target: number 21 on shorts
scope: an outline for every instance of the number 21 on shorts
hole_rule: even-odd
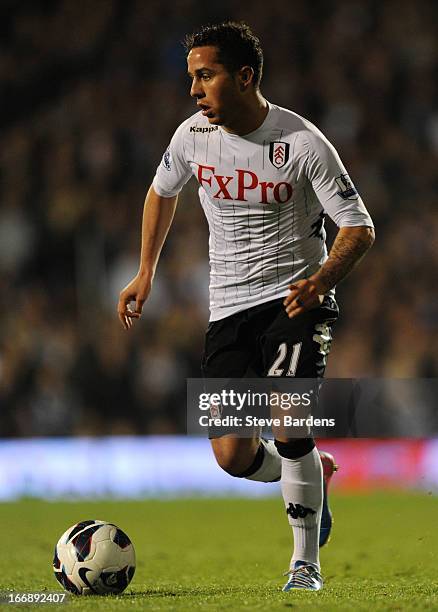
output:
[[[286,358],[288,351],[287,343],[285,341],[279,345],[277,355],[267,374],[268,377],[272,377],[274,376],[279,377],[283,375],[284,370],[285,369],[281,367]],[[292,346],[291,360],[290,358],[289,367],[286,374],[287,377],[294,377],[296,372],[299,357],[301,349],[302,343],[297,343]]]

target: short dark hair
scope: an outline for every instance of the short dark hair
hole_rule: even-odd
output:
[[[234,72],[247,65],[253,69],[254,73],[254,84],[258,88],[262,76],[263,64],[263,52],[258,38],[254,34],[245,22],[226,21],[218,24],[211,24],[205,25],[191,34],[186,35],[183,41],[183,45],[187,55],[194,47],[215,46],[218,50],[218,61],[226,67],[229,72]]]

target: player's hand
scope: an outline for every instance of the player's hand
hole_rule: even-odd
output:
[[[310,309],[316,308],[322,304],[326,290],[318,280],[310,278],[308,279],[298,280],[289,286],[290,292],[283,302],[286,311],[289,318],[293,318]]]
[[[128,330],[132,327],[134,319],[139,319],[141,315],[144,304],[151,290],[151,278],[148,276],[137,275],[120,293],[118,305],[118,316],[124,328]],[[130,306],[131,302],[135,302],[135,311]]]

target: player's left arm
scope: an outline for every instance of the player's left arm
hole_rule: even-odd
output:
[[[307,178],[324,210],[340,228],[327,259],[317,272],[308,278],[296,281],[289,287],[290,292],[283,302],[290,318],[321,304],[325,294],[346,277],[360,261],[373,243],[375,238],[373,222],[362,200],[356,190],[335,148],[317,129],[312,128],[303,133],[303,148],[307,153],[302,168],[303,175]]]
[[[330,251],[328,258],[318,271],[307,279],[298,280],[290,286],[290,294],[284,299],[284,304],[290,319],[320,304],[325,294],[348,275],[360,261],[373,243],[375,238],[374,228],[365,226],[358,227],[344,227],[340,228]]]

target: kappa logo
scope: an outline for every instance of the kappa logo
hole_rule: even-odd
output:
[[[200,127],[196,125],[192,126],[191,126],[189,131],[191,132],[200,133],[210,133],[218,130],[218,126]]]
[[[342,174],[335,179],[337,184],[340,189],[337,193],[339,195],[345,200],[354,200],[358,198],[358,193],[353,184],[351,180],[347,174]]]
[[[305,507],[299,504],[289,503],[286,513],[294,519],[301,518],[305,518],[309,514],[314,514],[316,513],[313,509]]]
[[[289,143],[284,142],[280,141],[275,141],[270,143],[269,150],[269,158],[274,167],[278,169],[283,167],[289,159],[289,151],[290,147]]]

